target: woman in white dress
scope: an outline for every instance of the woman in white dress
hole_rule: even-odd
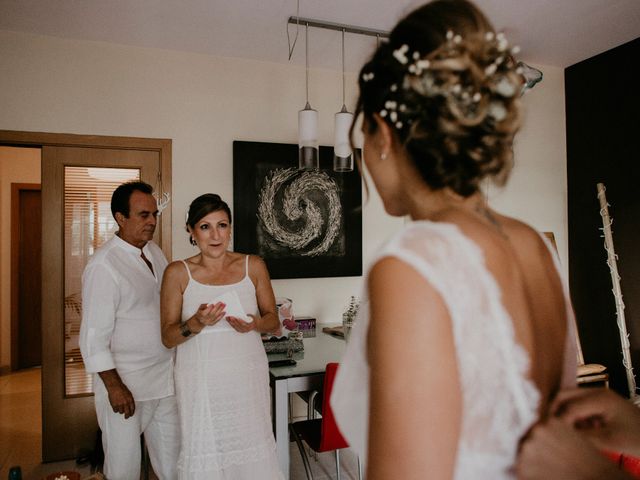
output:
[[[336,380],[331,402],[339,427],[364,462],[368,479],[513,479],[518,443],[537,420],[544,417],[555,395],[563,385],[575,384],[575,359],[570,302],[554,256],[545,240],[534,228],[491,210],[480,190],[482,180],[491,179],[503,184],[511,167],[513,137],[518,127],[519,99],[523,82],[512,55],[516,53],[474,5],[464,0],[438,0],[413,11],[392,30],[389,41],[381,44],[360,73],[356,118],[361,116],[364,136],[364,162],[389,214],[414,220],[391,239],[374,260],[366,278],[364,300]]]
[[[260,258],[228,251],[231,235],[231,211],[217,194],[205,194],[195,199],[190,206],[187,223],[191,243],[199,249],[199,253],[185,260],[172,262],[165,271],[161,294],[162,342],[169,348],[177,346],[175,380],[182,435],[182,445],[178,463],[179,478],[191,480],[230,480],[281,479],[271,425],[267,357],[260,338],[260,332],[271,332],[279,327],[274,295],[266,266]],[[238,302],[246,315],[245,319],[227,315],[226,309],[233,309],[238,316]],[[218,300],[223,294],[224,302]]]

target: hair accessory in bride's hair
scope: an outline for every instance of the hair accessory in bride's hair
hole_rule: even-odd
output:
[[[411,52],[409,46],[405,43],[391,53],[405,72],[400,84],[402,91],[397,93],[399,86],[395,83],[390,86],[388,97],[379,113],[381,117],[386,118],[399,130],[411,124],[419,114],[420,102],[406,102],[414,105],[413,111],[400,101],[404,94],[416,94],[424,98],[443,98],[452,115],[466,125],[476,125],[488,118],[495,122],[501,122],[508,116],[505,101],[510,101],[521,90],[522,82],[521,74],[512,56],[520,51],[518,47],[510,48],[504,33],[487,32],[482,41],[467,41],[452,31],[448,31],[443,45],[425,56],[418,51]],[[373,78],[374,72],[367,72],[362,75],[363,81],[367,82]]]
[[[405,65],[408,63],[408,59],[406,55],[409,49],[409,45],[403,44],[402,46],[397,49],[393,51],[393,55],[399,63]]]
[[[385,108],[380,111],[380,116],[384,118],[388,116],[390,121],[395,125],[397,129],[401,129],[403,127],[403,123],[399,119],[399,114],[405,113],[407,108],[405,104],[398,104],[398,102],[390,100],[385,101]],[[393,88],[392,91],[396,91]]]
[[[371,81],[375,76],[373,72],[366,72],[362,74],[362,80],[365,82]]]

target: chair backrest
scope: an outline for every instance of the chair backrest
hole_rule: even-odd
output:
[[[348,447],[348,444],[339,430],[334,417],[330,404],[330,399],[334,381],[339,363],[328,363],[326,367],[326,371],[324,379],[322,405],[322,415],[321,430],[320,447],[319,451],[329,451]]]

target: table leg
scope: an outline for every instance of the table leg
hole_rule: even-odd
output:
[[[273,420],[277,454],[280,467],[284,475],[286,480],[289,480],[289,432],[288,409],[288,396],[287,379],[276,380],[272,389],[274,412]]]

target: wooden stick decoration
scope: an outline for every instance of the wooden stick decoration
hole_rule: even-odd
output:
[[[640,400],[636,393],[636,385],[631,358],[629,336],[627,330],[624,310],[625,310],[620,284],[620,277],[617,267],[617,255],[615,254],[611,226],[613,222],[609,215],[608,208],[609,204],[607,203],[604,184],[598,182],[597,187],[597,194],[600,205],[600,213],[603,223],[604,243],[604,247],[607,253],[607,264],[609,267],[613,286],[612,291],[614,295],[616,307],[617,326],[618,326],[622,348],[623,362],[626,372],[630,398],[634,403],[638,404]]]

